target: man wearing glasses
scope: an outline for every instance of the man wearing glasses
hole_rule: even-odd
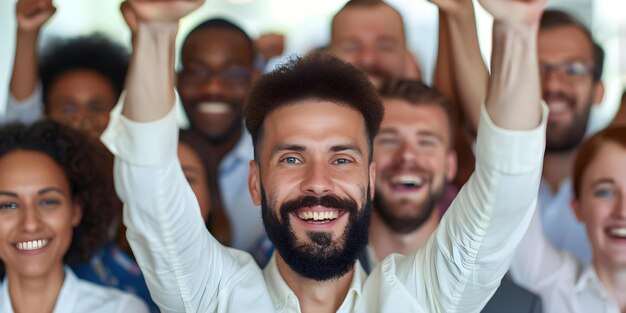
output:
[[[211,167],[211,175],[217,175],[217,182],[220,187],[221,201],[231,226],[231,236],[230,245],[238,249],[251,251],[257,240],[265,234],[259,210],[252,202],[248,194],[241,190],[247,190],[248,162],[253,156],[251,136],[242,128],[242,112],[244,97],[258,73],[254,67],[255,54],[253,41],[240,27],[229,21],[219,18],[212,18],[198,25],[188,34],[183,43],[181,53],[182,68],[178,74],[177,85],[184,108],[190,121],[191,129],[182,133],[193,142],[207,143],[215,150],[208,162]]]
[[[591,251],[583,225],[577,222],[569,203],[572,196],[570,173],[577,148],[584,137],[592,105],[601,103],[604,89],[601,79],[604,54],[602,49],[595,43],[588,29],[578,21],[566,13],[554,10],[547,10],[542,17],[538,38],[538,50],[543,98],[550,108],[550,113],[548,118],[546,150],[538,201],[539,201],[544,233],[551,243],[559,250],[564,249],[570,251],[583,263],[588,263],[591,258]]]

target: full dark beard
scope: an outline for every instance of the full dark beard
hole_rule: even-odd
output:
[[[435,208],[442,198],[444,187],[434,190],[430,193],[426,202],[422,205],[423,207],[419,210],[419,214],[412,218],[408,218],[404,216],[399,216],[395,214],[391,208],[392,206],[380,192],[375,192],[374,203],[374,209],[384,223],[396,233],[405,234],[411,233],[423,225],[432,215]]]
[[[364,206],[359,210],[355,201],[328,196],[318,198],[314,197],[306,197],[286,202],[281,206],[280,212],[283,223],[276,216],[273,209],[269,207],[263,186],[261,186],[262,214],[264,225],[268,236],[281,256],[293,271],[304,277],[318,281],[326,281],[342,277],[352,269],[359,255],[368,243],[368,231],[371,214],[372,201],[368,187]],[[308,237],[315,244],[297,244],[297,239],[290,226],[290,213],[300,208],[316,205],[345,209],[349,215],[349,221],[340,240],[333,242],[331,234],[324,232],[307,232]]]

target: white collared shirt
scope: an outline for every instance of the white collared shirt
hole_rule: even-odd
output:
[[[249,170],[249,161],[254,158],[254,154],[251,136],[245,129],[243,129],[239,140],[235,147],[223,158],[219,165],[219,172],[218,177],[220,190],[226,214],[231,225],[232,233],[232,238],[231,247],[238,249],[253,252],[259,241],[265,237],[265,231],[262,220],[260,206],[254,205],[248,190],[247,182]]]
[[[573,197],[573,189],[571,180],[568,176],[559,186],[557,191],[553,193],[548,182],[542,179],[539,190],[538,200],[539,206],[542,216],[542,227],[547,239],[551,242],[553,246],[559,250],[567,250],[583,264],[590,264],[592,253],[591,248],[584,225],[577,220],[570,204]]]
[[[339,309],[343,312],[479,312],[496,290],[509,265],[515,247],[523,235],[536,205],[544,145],[547,108],[544,104],[542,123],[531,131],[515,131],[500,129],[492,123],[484,110],[478,137],[476,171],[459,194],[426,245],[415,254],[407,256],[393,254],[384,259],[366,279],[357,268],[349,291]],[[102,140],[116,157],[115,170],[116,190],[125,204],[124,215],[128,238],[156,304],[165,312],[275,312],[280,311],[301,312],[297,299],[273,264],[263,274],[248,253],[223,247],[210,235],[203,223],[197,201],[183,174],[176,154],[177,134],[175,110],[155,122],[138,123],[117,115],[112,118]]]
[[[149,312],[148,307],[136,296],[112,288],[100,286],[77,278],[73,272],[69,267],[65,267],[65,278],[54,308],[53,313],[145,313]],[[11,283],[5,278],[0,287],[0,313],[14,313],[12,306],[8,286]]]
[[[582,265],[570,252],[556,250],[546,238],[541,228],[541,214],[535,214],[527,231],[519,246],[511,267],[511,273],[515,282],[539,295],[542,300],[543,309],[545,313],[586,313],[590,312],[597,313],[620,313],[617,303],[606,291],[602,283],[597,276],[592,265]]]

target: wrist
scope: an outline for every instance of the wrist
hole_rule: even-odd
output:
[[[17,37],[18,39],[27,40],[31,40],[36,41],[38,37],[40,32],[40,28],[39,27],[30,29],[26,29],[18,26],[17,29]]]

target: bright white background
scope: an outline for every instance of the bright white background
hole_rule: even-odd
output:
[[[182,21],[181,28],[183,34],[200,21],[212,16],[225,16],[235,21],[254,37],[265,32],[279,32],[286,35],[286,54],[303,53],[327,43],[329,39],[329,27],[331,18],[346,0],[207,0],[202,8]],[[604,103],[593,110],[591,131],[603,127],[614,116],[626,78],[626,1],[604,0],[551,0],[548,6],[561,8],[573,13],[591,28],[597,41],[604,47],[607,54],[604,79],[608,87]],[[128,45],[130,35],[119,12],[119,5],[122,0],[54,0],[58,13],[47,23],[42,35],[42,46],[52,37],[85,34],[101,32],[121,43]],[[388,0],[404,17],[410,47],[418,57],[428,83],[431,79],[436,54],[437,36],[437,8],[425,0]],[[15,35],[14,0],[0,0],[0,113],[4,109],[9,77],[12,64]],[[481,9],[477,9],[479,38],[485,59],[489,61],[491,34],[491,18]]]

